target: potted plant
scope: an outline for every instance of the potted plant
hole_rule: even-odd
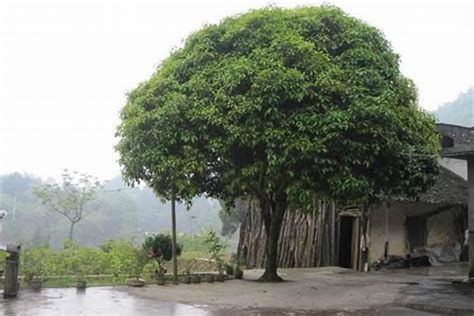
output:
[[[235,279],[242,279],[243,277],[243,272],[238,265],[234,271],[234,275]]]
[[[212,230],[208,232],[205,242],[208,246],[208,252],[211,256],[211,259],[215,262],[218,273],[216,277],[213,275],[208,275],[208,282],[214,282],[214,279],[220,282],[223,282],[225,278],[224,277],[223,270],[224,266],[222,256],[223,256],[222,252],[225,247],[225,245],[217,235],[215,231]],[[212,276],[212,281],[210,280]]]
[[[215,276],[212,274],[207,274],[206,277],[206,281],[210,283],[214,283],[215,280]]]
[[[190,272],[190,271],[189,267],[186,271],[186,273],[184,277],[184,283],[189,284],[191,284],[193,280],[193,278]]]
[[[225,267],[224,265],[226,275],[231,276],[234,274],[234,269],[231,264],[227,263],[226,262]]]
[[[166,281],[166,277],[165,272],[166,274],[166,269],[165,269],[161,266],[159,266],[158,269],[155,270],[155,275],[156,283],[159,285],[165,285]]]
[[[155,277],[158,285],[165,285],[165,276],[166,270],[163,266],[163,262],[172,260],[172,237],[168,234],[154,234],[156,235],[147,236],[143,242],[142,247],[147,257],[155,260],[158,267],[155,271]],[[176,252],[178,256],[181,254],[182,249],[181,245],[177,244]]]
[[[85,290],[87,286],[87,282],[86,278],[87,272],[86,270],[87,264],[86,262],[77,262],[77,266],[76,266],[75,270],[77,274],[76,287],[79,290]]]
[[[130,277],[127,282],[129,286],[136,287],[143,287],[145,284],[145,280],[141,278],[141,276],[143,272],[144,267],[146,264],[148,259],[144,250],[142,249],[135,249],[135,252],[134,261],[130,264],[129,269],[130,273]]]
[[[196,284],[202,283],[201,282],[201,276],[196,274],[192,276],[192,282]]]
[[[244,265],[244,261],[240,258],[238,258],[237,261],[236,268],[234,270],[234,275],[235,279],[242,279],[243,277],[243,271],[240,267]]]
[[[84,290],[87,286],[87,281],[83,278],[79,278],[81,279],[78,279],[76,284],[76,288],[80,290]]]
[[[85,257],[82,263],[77,257],[77,260],[74,260],[74,270],[75,270],[77,274],[76,287],[78,290],[85,290],[87,286],[87,282],[86,277],[87,273],[88,259],[89,258]]]

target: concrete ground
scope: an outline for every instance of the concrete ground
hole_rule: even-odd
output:
[[[419,268],[366,273],[359,273],[340,268],[285,269],[279,272],[286,282],[275,284],[254,282],[262,272],[261,270],[245,270],[245,280],[231,280],[224,283],[212,283],[169,285],[162,286],[148,285],[143,288],[119,287],[106,287],[88,288],[84,291],[78,291],[74,288],[44,289],[39,292],[22,288],[17,299],[4,300],[0,298],[0,315],[173,315],[214,316],[235,316],[239,315],[258,316],[281,315],[414,315],[474,315],[474,299],[473,288],[465,286],[452,284],[452,280],[460,280],[466,266],[454,265],[437,268]]]
[[[143,299],[208,305],[210,309],[221,310],[272,311],[307,314],[366,314],[399,315],[403,314],[434,315],[439,314],[474,315],[474,294],[472,286],[453,285],[451,281],[460,281],[464,273],[465,265],[449,265],[451,266],[393,270],[382,272],[360,273],[336,267],[300,269],[281,269],[280,274],[287,282],[273,284],[254,282],[263,271],[259,270],[245,270],[244,280],[233,280],[222,283],[203,283],[199,285],[187,284],[160,286],[151,285],[144,288],[124,288],[127,293]]]

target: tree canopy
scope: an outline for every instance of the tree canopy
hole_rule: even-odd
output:
[[[194,196],[205,193],[231,204],[236,198],[252,195],[260,201],[268,240],[265,279],[276,280],[276,242],[284,212],[290,207],[310,207],[315,198],[332,199],[345,203],[369,202],[400,194],[417,195],[429,186],[437,169],[436,159],[438,140],[433,118],[418,108],[416,86],[399,71],[399,58],[380,31],[332,6],[285,9],[270,7],[225,19],[218,24],[206,26],[187,38],[183,45],[162,62],[154,74],[129,94],[117,133],[120,138],[118,149],[124,176],[130,182],[146,181],[160,195],[168,198],[173,191],[178,198],[188,201]]]
[[[62,183],[49,183],[39,187],[35,188],[34,192],[46,207],[51,211],[53,211],[65,217],[70,222],[69,241],[73,241],[74,226],[95,209],[95,207],[91,207],[91,202],[96,198],[98,191],[101,186],[98,180],[94,179],[91,175],[85,174],[80,174],[74,170],[72,173],[65,169],[62,175]]]

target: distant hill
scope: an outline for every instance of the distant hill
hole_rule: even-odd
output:
[[[145,233],[164,232],[171,230],[171,215],[169,203],[164,203],[159,200],[148,187],[142,187],[130,188],[126,187],[121,177],[117,176],[105,184],[104,188],[97,197],[99,208],[76,225],[75,240],[83,245],[95,246],[112,239],[133,238],[140,241]],[[38,199],[33,192],[33,188],[45,184],[40,178],[30,174],[12,173],[0,176],[0,209],[4,209],[8,214],[3,220],[3,233],[0,228],[0,243],[5,241],[22,243],[27,246],[34,246],[49,245],[54,248],[60,248],[67,237],[68,223],[63,217],[47,209]],[[219,232],[222,226],[219,214],[221,207],[218,201],[201,197],[194,199],[190,211],[182,204],[177,204],[177,228],[180,233],[194,234],[204,229],[213,229]]]
[[[474,125],[474,87],[472,87],[464,93],[461,93],[453,102],[449,102],[442,105],[436,110],[433,113],[437,119],[440,123],[446,123],[470,127]]]

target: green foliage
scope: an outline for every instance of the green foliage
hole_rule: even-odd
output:
[[[438,140],[433,117],[418,109],[415,85],[400,73],[398,56],[380,31],[332,6],[290,9],[268,8],[225,19],[219,24],[206,26],[188,38],[183,47],[173,52],[158,68],[154,75],[129,94],[128,101],[121,114],[121,123],[117,131],[120,140],[117,146],[125,179],[131,183],[145,181],[161,196],[169,198],[173,191],[178,198],[189,202],[196,195],[205,193],[231,204],[236,198],[248,195],[258,196],[261,202],[272,204],[277,196],[281,203],[296,207],[309,207],[317,197],[357,203],[378,200],[399,194],[416,195],[429,187],[437,170],[436,159]]]
[[[24,251],[21,255],[21,261],[22,265],[20,270],[24,277],[26,282],[30,282],[33,278],[38,277],[45,275],[48,267],[45,258],[48,252],[47,248],[37,248],[31,251]]]
[[[0,251],[0,263],[2,266],[5,262],[7,255],[7,253],[3,251]]]
[[[42,277],[46,282],[46,286],[74,286],[78,278],[85,279],[91,284],[103,285],[112,284],[124,284],[129,277],[142,277],[150,280],[155,276],[156,270],[164,273],[165,269],[170,269],[170,263],[164,261],[159,264],[156,260],[150,260],[142,245],[137,247],[131,240],[113,240],[96,247],[84,247],[70,241],[66,241],[62,250],[56,250],[46,247],[31,248],[27,247],[23,248],[20,257],[20,275],[24,277],[26,282],[36,277]],[[208,247],[203,241],[208,235],[202,232],[196,236],[179,236],[185,240],[187,245],[195,245],[193,251],[184,253],[178,260],[179,270],[183,272],[191,266],[195,258],[205,257]],[[2,263],[5,259],[5,253],[0,252],[0,259]]]
[[[126,273],[130,275],[134,272],[137,265],[137,260],[139,258],[137,255],[138,250],[131,241],[123,240],[118,240],[116,241],[111,241],[99,247],[107,254],[109,262],[109,266],[112,273],[116,275],[123,273]]]
[[[37,196],[48,209],[57,213],[63,216],[69,221],[70,225],[69,239],[73,240],[73,231],[75,224],[82,220],[86,216],[95,209],[90,204],[95,198],[100,187],[100,183],[91,176],[86,174],[80,174],[75,171],[71,173],[67,170],[63,171],[61,184],[56,183],[46,184],[35,189],[34,192]]]
[[[439,122],[452,124],[470,127],[474,126],[474,87],[472,87],[464,93],[460,93],[458,97],[452,102],[447,103],[440,106],[434,113],[437,118]]]
[[[31,191],[32,187],[40,184],[41,180],[33,175],[27,174],[22,174],[15,172],[10,174],[0,177],[0,186],[1,192],[17,198],[26,199],[30,200],[32,197]]]
[[[286,9],[271,7],[228,18],[215,25],[208,25],[187,38],[184,45],[164,60],[150,79],[142,83],[128,95],[128,101],[121,113],[121,123],[117,130],[119,159],[125,180],[133,184],[144,181],[160,196],[168,199],[173,196],[190,204],[193,196],[205,194],[222,201],[230,207],[238,198],[255,197],[260,204],[267,237],[265,280],[277,281],[277,242],[284,213],[291,208],[312,209],[316,200],[329,199],[342,203],[371,203],[399,195],[416,196],[431,186],[438,169],[436,158],[440,142],[432,116],[418,109],[416,89],[412,81],[402,75],[399,68],[399,58],[380,31],[332,6]]]
[[[63,250],[54,250],[46,247],[38,248],[27,248],[23,249],[20,257],[20,274],[29,279],[35,276],[42,276],[46,277],[55,276],[76,276],[83,277],[87,275],[105,275],[112,274],[116,276],[123,274],[130,276],[139,276],[146,262],[146,259],[141,248],[135,247],[131,241],[117,240],[119,241],[112,241],[101,247],[97,248],[82,247],[69,241],[66,242]]]
[[[217,236],[216,232],[211,230],[207,234],[205,241],[208,247],[208,252],[211,256],[211,259],[215,261],[217,264],[217,268],[218,266],[219,273],[222,273],[223,263],[223,251],[226,247],[225,243]]]
[[[160,202],[148,187],[124,188],[120,175],[105,184],[103,188],[98,191],[92,206],[97,206],[97,211],[92,212],[75,225],[74,232],[74,240],[82,245],[97,246],[111,239],[129,239],[134,238],[141,240],[145,232],[164,232],[169,230],[171,218],[169,210],[169,204]],[[55,249],[63,249],[62,241],[69,231],[69,221],[64,221],[62,216],[58,216],[42,203],[40,199],[33,193],[33,189],[40,187],[45,184],[42,180],[32,175],[14,173],[0,176],[0,209],[5,209],[9,214],[3,219],[4,239],[12,243],[20,243],[27,247],[37,247],[50,246]],[[203,228],[221,229],[218,213],[220,206],[217,201],[202,197],[194,199],[192,209],[187,212],[184,205],[177,205],[177,227],[179,231],[188,235],[199,232]]]
[[[147,257],[154,259],[157,262],[160,272],[162,272],[162,263],[165,261],[169,261],[173,258],[172,245],[172,239],[171,235],[167,234],[154,234],[156,235],[147,236],[142,244],[142,248]],[[178,242],[176,245],[176,252],[177,256],[181,255],[182,247]]]
[[[188,234],[178,233],[177,238],[182,248],[186,250],[186,253],[206,253],[208,250],[208,246],[206,242],[208,235],[209,230],[202,230],[194,234]]]

